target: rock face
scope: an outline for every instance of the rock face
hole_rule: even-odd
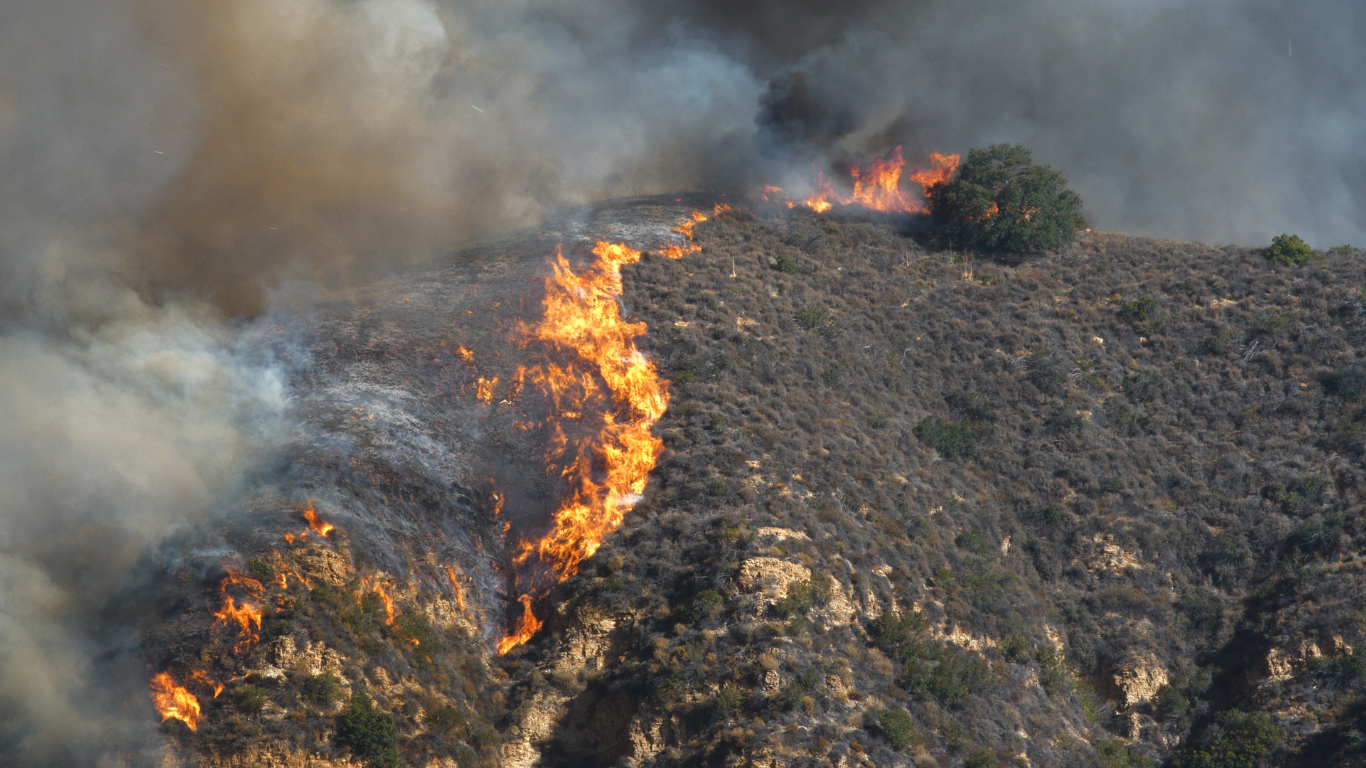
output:
[[[1151,654],[1134,658],[1120,667],[1113,676],[1114,684],[1122,693],[1124,706],[1129,707],[1150,701],[1162,687],[1168,684],[1168,675],[1164,665]]]

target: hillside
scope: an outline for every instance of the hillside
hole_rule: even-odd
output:
[[[536,234],[492,244],[282,325],[261,346],[297,363],[295,409],[307,426],[285,452],[279,479],[221,530],[185,536],[147,567],[160,575],[159,609],[143,612],[145,659],[181,680],[205,665],[227,692],[209,697],[197,732],[172,718],[161,727],[180,753],[201,765],[357,765],[344,733],[362,688],[395,723],[393,756],[411,765],[1137,766],[1169,759],[1182,766],[1359,764],[1365,760],[1362,451],[1366,446],[1366,361],[1359,361],[1366,268],[1341,254],[1291,269],[1270,266],[1260,251],[1088,232],[1070,249],[1009,265],[940,249],[901,218],[759,207],[720,212],[691,230],[700,251],[672,259],[658,252],[672,222],[714,201],[701,198],[612,205]],[[639,343],[669,381],[670,406],[656,427],[665,447],[641,500],[584,566],[535,605],[545,627],[502,657],[492,652],[517,606],[506,580],[513,569],[500,493],[516,480],[523,515],[553,494],[509,399],[472,397],[476,381],[503,379],[531,353],[511,341],[556,243],[580,261],[597,238],[620,239],[648,253],[622,269],[625,311],[649,325]],[[228,593],[223,541],[269,603],[261,624],[234,635],[204,607],[206,594]],[[337,529],[304,535],[303,498]]]

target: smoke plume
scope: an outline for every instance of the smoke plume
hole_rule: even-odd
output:
[[[447,0],[52,0],[42,3],[0,0],[0,410],[7,426],[0,450],[0,755],[94,754],[109,734],[148,714],[114,706],[91,661],[107,650],[90,621],[144,551],[177,525],[204,520],[234,504],[255,468],[246,457],[267,455],[287,406],[284,372],[239,350],[243,325],[223,320],[263,312],[272,289],[290,281],[336,287],[441,253],[460,240],[534,222],[563,207],[621,195],[810,183],[813,169],[854,153],[957,151],[994,141],[1021,141],[1072,179],[1095,226],[1180,238],[1258,243],[1281,231],[1299,232],[1318,247],[1366,237],[1363,65],[1366,7],[1344,0],[1217,2],[1213,0],[1063,0],[1042,5],[962,0],[854,3],[582,0],[453,3]]]

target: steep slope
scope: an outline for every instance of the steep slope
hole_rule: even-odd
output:
[[[1184,765],[1221,765],[1219,755],[1244,747],[1281,765],[1361,761],[1362,619],[1362,383],[1363,264],[1341,255],[1291,270],[1272,267],[1259,251],[1092,233],[1068,250],[1009,266],[921,246],[897,220],[774,209],[725,213],[695,229],[702,252],[679,260],[650,257],[626,272],[626,305],[650,325],[650,349],[672,381],[673,404],[660,425],[667,446],[646,497],[587,569],[553,596],[558,615],[528,648],[510,654],[509,764],[614,765],[623,757],[638,764],[875,765],[1135,765],[1172,756]]]
[[[1363,760],[1362,451],[1366,446],[1363,265],[1343,254],[1292,269],[1274,268],[1256,251],[1088,232],[1073,248],[1008,265],[934,248],[913,219],[754,206],[701,197],[625,202],[579,213],[545,230],[494,242],[278,324],[255,343],[294,372],[291,417],[301,426],[248,506],[212,530],[184,530],[154,553],[118,611],[143,629],[140,655],[202,708],[162,722],[172,753],[196,765],[918,765],[1213,765],[1240,750],[1276,764],[1349,764]],[[640,343],[670,381],[670,405],[656,429],[665,447],[642,498],[579,571],[530,606],[544,626],[500,656],[499,640],[522,614],[513,561],[521,536],[543,529],[558,492],[538,437],[517,425],[545,416],[547,404],[503,388],[536,353],[521,325],[535,319],[556,244],[578,265],[599,239],[645,250],[639,263],[622,267],[624,312],[649,326]],[[690,230],[700,251],[679,254],[676,224],[696,208],[711,218]]]

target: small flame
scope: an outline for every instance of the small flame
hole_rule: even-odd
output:
[[[511,633],[500,640],[498,648],[498,654],[503,655],[513,648],[526,642],[543,626],[542,622],[535,617],[531,609],[532,597],[528,594],[523,594],[519,599],[523,607],[523,614],[516,629]]]
[[[920,187],[920,195],[909,192],[901,187],[901,178],[906,165],[900,145],[885,157],[875,159],[865,167],[856,165],[848,170],[854,188],[849,196],[841,195],[834,191],[822,172],[817,171],[817,190],[804,201],[805,205],[818,213],[830,210],[834,204],[857,205],[873,210],[898,213],[927,213],[925,198],[934,184],[948,180],[956,169],[961,158],[955,154],[931,153],[929,167],[914,167],[908,175],[911,182]]]
[[[464,589],[460,584],[450,565],[446,565],[445,569],[455,597],[458,609],[463,613],[466,610]]]
[[[213,690],[213,698],[217,698],[225,688],[225,685],[214,680],[203,670],[194,670],[187,680]]]
[[[473,364],[474,360],[474,356],[473,353],[462,345],[459,345],[457,349],[457,354],[464,362]]]
[[[369,593],[374,593],[379,596],[384,606],[386,615],[386,625],[393,625],[397,613],[394,607],[394,600],[385,587],[393,586],[385,580],[362,577],[360,589],[357,595],[358,599]]]
[[[494,389],[499,381],[498,377],[487,379],[483,377],[479,377],[476,382],[476,395],[477,399],[487,404],[492,402],[494,394]]]
[[[166,672],[161,672],[153,678],[150,685],[152,702],[159,713],[163,722],[173,718],[182,721],[192,731],[197,731],[197,724],[201,715],[201,709],[198,699],[185,688],[176,684],[173,678]]]
[[[780,188],[775,186],[767,185],[762,188],[761,193],[761,199],[765,202],[776,202],[776,200],[770,200],[770,195],[772,195],[776,198],[784,196],[784,191]]]
[[[732,208],[728,204],[722,203],[718,203],[714,205],[713,212],[713,216],[720,216],[725,213],[731,212]]]
[[[318,515],[313,505],[313,501],[310,499],[303,513],[304,517],[311,529],[320,535],[326,538],[334,528],[333,525],[322,520]]]
[[[223,601],[220,609],[212,614],[216,619],[213,626],[223,625],[227,626],[236,625],[238,629],[238,639],[234,646],[234,651],[239,655],[245,655],[252,645],[259,640],[262,617],[260,602],[264,592],[264,586],[256,579],[229,568],[228,573],[220,583],[220,591]]]

